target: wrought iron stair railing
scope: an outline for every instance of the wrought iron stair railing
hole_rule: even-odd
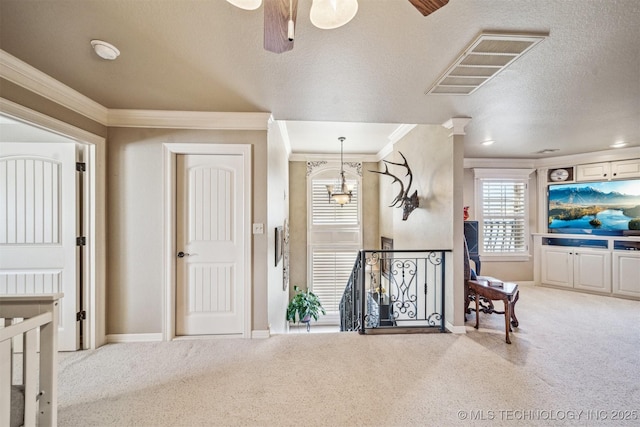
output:
[[[360,250],[357,258],[340,302],[340,321],[341,331],[357,331],[361,333],[396,333],[402,330],[409,332],[415,329],[444,332],[446,261],[451,254],[451,250]]]

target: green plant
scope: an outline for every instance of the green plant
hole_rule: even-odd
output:
[[[308,327],[311,318],[317,321],[320,313],[327,314],[322,306],[320,301],[314,293],[308,290],[304,291],[297,286],[293,286],[296,294],[291,300],[287,308],[286,316],[286,320],[295,322],[297,317],[297,322],[306,322]]]

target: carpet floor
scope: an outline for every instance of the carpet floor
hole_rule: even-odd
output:
[[[274,336],[263,340],[221,339],[144,343],[110,344],[95,350],[61,354],[59,376],[59,426],[312,426],[585,425],[640,425],[640,302],[523,285],[516,311],[521,326],[514,329],[511,346],[504,342],[504,319],[501,315],[481,315],[481,329],[473,330],[474,316],[470,314],[466,334],[359,335],[355,333],[298,333]]]

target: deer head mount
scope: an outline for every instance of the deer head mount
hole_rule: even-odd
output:
[[[389,206],[401,208],[403,209],[403,221],[406,221],[411,212],[419,206],[419,199],[416,189],[410,197],[409,194],[413,179],[412,172],[404,155],[400,151],[399,153],[404,162],[403,163],[399,163],[383,160],[385,164],[385,171],[382,172],[378,171],[369,171],[371,172],[391,176],[393,180],[392,184],[396,182],[400,183],[400,191],[396,197]],[[394,165],[401,166],[407,169],[407,173],[404,175],[409,177],[408,185],[405,190],[403,181],[396,176],[390,173],[388,166],[389,164]]]

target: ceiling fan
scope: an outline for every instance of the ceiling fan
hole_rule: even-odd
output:
[[[276,53],[282,53],[293,49],[295,26],[297,15],[298,0],[264,0],[264,46],[266,50]],[[358,0],[313,0],[310,12],[310,20],[316,27],[324,29],[331,29],[339,27],[349,22],[356,15],[358,8]],[[447,4],[450,0],[408,0],[425,17]],[[232,4],[242,9],[253,10],[259,8],[263,0],[226,0]]]

